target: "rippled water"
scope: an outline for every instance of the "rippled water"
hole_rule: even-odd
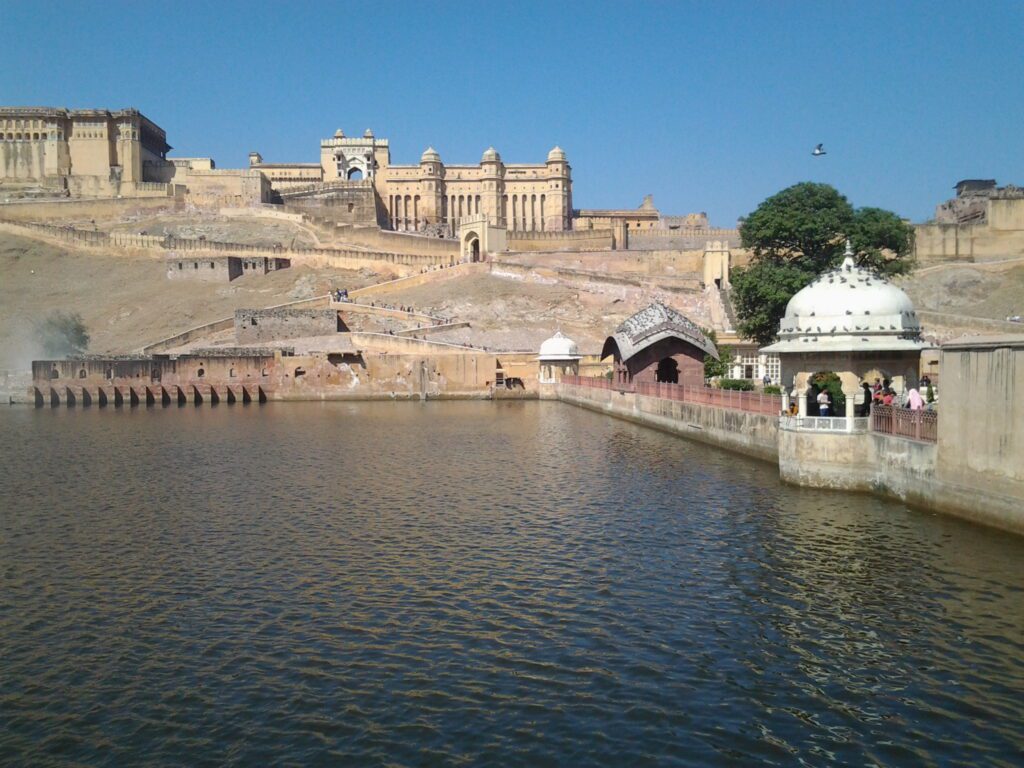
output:
[[[1013,765],[1024,749],[1024,540],[866,497],[802,490],[780,485],[776,468],[557,403],[381,403],[126,410],[9,410],[0,412],[0,763],[13,765],[703,765],[708,764]]]

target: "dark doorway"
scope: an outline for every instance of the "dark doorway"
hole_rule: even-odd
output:
[[[656,381],[660,383],[670,383],[677,384],[679,380],[679,367],[677,361],[671,357],[665,357],[658,364],[656,372]]]

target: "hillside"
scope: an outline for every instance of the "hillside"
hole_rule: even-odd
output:
[[[326,293],[334,286],[355,288],[376,282],[376,275],[336,269],[297,267],[263,276],[249,275],[226,284],[168,281],[162,258],[68,250],[31,239],[0,233],[0,370],[23,368],[42,354],[34,326],[54,309],[80,312],[93,339],[89,350],[96,353],[129,351],[191,327],[231,315],[236,308],[267,306]]]

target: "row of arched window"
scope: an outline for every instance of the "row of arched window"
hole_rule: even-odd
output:
[[[35,141],[47,139],[47,133],[31,132],[8,132],[5,134],[0,132],[0,139],[11,141],[27,141],[31,140]]]

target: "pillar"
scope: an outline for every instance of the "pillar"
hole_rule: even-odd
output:
[[[846,412],[845,416],[846,420],[846,432],[854,432],[854,421],[856,412],[855,399],[858,393],[859,389],[849,389],[844,388],[843,393],[845,398]]]
[[[807,417],[807,394],[806,390],[798,394],[798,415],[801,417]]]

